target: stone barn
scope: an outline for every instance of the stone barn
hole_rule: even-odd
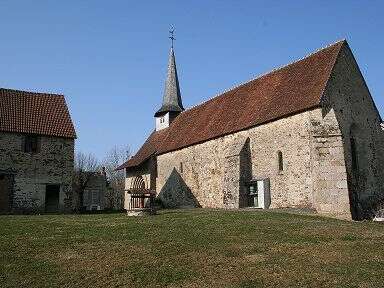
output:
[[[156,128],[138,151],[136,155],[118,168],[126,170],[126,208],[129,202],[129,191],[144,189],[153,190],[165,207],[187,207],[240,208],[244,207],[267,208],[279,208],[288,207],[313,209],[320,213],[356,219],[369,218],[384,196],[384,133],[381,128],[382,120],[347,41],[343,40],[318,51],[306,57],[240,85],[187,110],[183,108],[173,48],[171,49],[162,107],[155,113]]]
[[[63,95],[58,95],[20,91],[0,88],[0,213],[19,212],[54,212],[71,210],[72,175],[74,167],[74,143],[76,136],[75,130]]]

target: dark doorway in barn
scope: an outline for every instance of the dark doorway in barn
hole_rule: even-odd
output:
[[[45,206],[45,212],[51,213],[54,212],[58,212],[59,210],[59,201],[60,189],[60,185],[46,185],[46,189]]]
[[[13,175],[5,174],[0,174],[0,213],[5,213],[10,212],[12,205],[12,197],[13,185]]]

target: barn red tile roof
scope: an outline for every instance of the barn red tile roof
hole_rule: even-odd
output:
[[[140,164],[155,153],[160,154],[179,149],[225,135],[239,131],[319,106],[324,91],[339,52],[346,41],[342,40],[307,57],[271,72],[228,91],[201,104],[183,112],[171,123],[170,127],[153,133],[134,157],[119,167],[120,169],[134,167]],[[156,134],[162,135],[158,140]]]
[[[0,131],[37,134],[70,138],[76,138],[75,130],[63,95],[40,93],[15,90],[0,88]]]

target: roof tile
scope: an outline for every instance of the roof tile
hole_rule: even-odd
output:
[[[15,90],[0,88],[0,131],[37,134],[70,138],[76,138],[76,133],[63,95],[40,93]]]

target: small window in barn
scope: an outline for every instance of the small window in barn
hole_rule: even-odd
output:
[[[165,119],[164,121],[164,117],[161,117],[160,119],[160,123],[164,123]]]
[[[278,168],[279,172],[282,172],[284,170],[283,159],[283,155],[281,151],[278,151]]]
[[[183,164],[184,163],[180,162],[179,169],[180,173],[183,173]]]
[[[35,153],[39,152],[39,137],[36,135],[32,135],[26,135],[24,141],[24,152],[29,153]]]
[[[354,138],[350,138],[351,152],[352,164],[352,168],[354,171],[358,171],[358,157],[357,152],[356,143]]]

